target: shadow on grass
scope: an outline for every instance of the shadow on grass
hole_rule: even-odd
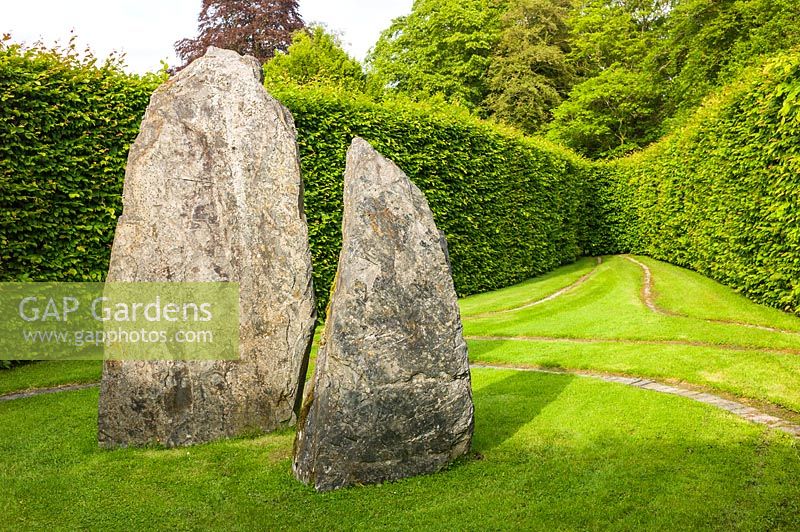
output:
[[[512,374],[508,375],[505,371],[498,371],[499,378],[482,387],[475,390],[476,414],[476,426],[473,449],[478,452],[489,451],[499,446],[512,437],[524,426],[536,418],[543,409],[556,400],[575,377],[568,375],[553,375],[544,380],[537,374],[512,370]]]
[[[217,529],[225,522],[238,529],[344,530],[403,529],[440,530],[583,530],[587,529],[658,530],[800,530],[800,449],[787,438],[769,438],[759,429],[684,400],[569,376],[490,370],[475,370],[477,420],[475,450],[481,453],[498,447],[484,460],[475,460],[445,472],[378,486],[358,487],[319,496],[295,480],[290,472],[292,433],[288,431],[252,440],[232,440],[170,451],[132,450],[101,452],[96,444],[97,389],[38,397],[0,404],[0,504],[3,518],[0,529]]]

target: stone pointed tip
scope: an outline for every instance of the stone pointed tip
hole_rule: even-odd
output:
[[[349,149],[347,154],[354,154],[359,152],[374,153],[378,153],[376,149],[368,142],[364,139],[360,137],[355,137],[352,141]]]
[[[254,77],[261,83],[263,83],[263,69],[261,64],[255,57],[248,55],[243,55],[238,52],[237,51],[213,46],[209,46],[202,57],[213,60],[234,61],[245,63],[252,68]]]
[[[342,246],[324,337],[320,348],[313,384],[314,395],[302,416],[295,445],[295,476],[321,492],[355,484],[372,484],[437,471],[468,451],[474,424],[467,346],[463,338],[458,303],[442,240],[425,197],[402,170],[363,139],[356,137],[349,148],[344,179]]]
[[[203,55],[203,57],[216,58],[234,57],[238,58],[242,57],[238,52],[231,50],[217,47],[213,46],[209,46],[206,51]]]

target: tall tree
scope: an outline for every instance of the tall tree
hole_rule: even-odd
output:
[[[554,120],[549,127],[549,135],[552,140],[564,144],[589,157],[596,158],[609,158],[623,155],[658,139],[661,134],[661,113],[664,102],[663,94],[646,74],[634,72],[620,65],[613,65],[598,75],[574,87],[568,100],[554,110]]]
[[[490,64],[488,82],[489,93],[485,104],[491,114],[528,132],[534,132],[551,119],[551,110],[559,105],[569,91],[574,80],[573,70],[566,60],[566,54],[569,50],[567,19],[573,0],[512,0],[510,8],[501,18],[503,28],[498,46]]]
[[[654,52],[652,62],[670,79],[672,104],[680,111],[688,111],[695,107],[713,88],[729,81],[745,66],[759,56],[794,47],[800,44],[800,3],[796,0],[680,0],[669,17],[667,38],[663,40]]]
[[[183,61],[185,65],[204,54],[208,47],[213,46],[234,50],[242,54],[252,55],[264,63],[274,56],[276,51],[287,49],[291,42],[293,33],[305,26],[299,13],[297,0],[203,0],[202,8],[198,20],[199,37],[178,41],[175,45],[176,52]]]
[[[570,61],[584,76],[591,77],[616,64],[632,70],[636,70],[655,44],[663,39],[666,22],[674,5],[679,0],[580,0],[569,22],[572,34],[571,43]]]
[[[665,87],[669,82],[651,60],[652,52],[666,38],[667,22],[677,0],[578,0],[569,22],[571,31],[568,61],[583,80],[573,87],[568,99],[553,111],[554,121],[548,126],[550,137],[590,157],[615,157],[639,148],[656,139],[661,133],[661,121],[666,115]]]
[[[441,94],[448,100],[462,104],[471,109],[479,107],[487,95],[486,74],[500,34],[500,17],[507,5],[507,0],[416,0],[410,15],[395,19],[390,27],[383,32],[368,60],[369,72],[374,82],[394,91],[422,99]]]
[[[366,89],[366,78],[361,65],[357,60],[349,56],[342,47],[340,39],[335,35],[326,31],[323,26],[316,25],[296,32],[287,52],[278,52],[264,67],[266,83],[290,83],[300,85],[324,85],[363,93]]]

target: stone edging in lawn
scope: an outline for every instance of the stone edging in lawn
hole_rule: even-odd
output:
[[[747,405],[705,392],[700,392],[686,388],[677,387],[642,378],[619,376],[588,372],[563,370],[553,370],[531,367],[481,364],[482,363],[471,363],[472,368],[503,370],[524,371],[560,375],[569,375],[595,379],[610,383],[615,383],[634,387],[655,392],[679,396],[716,407],[731,413],[742,419],[790,434],[796,438],[800,438],[800,425],[791,422],[767,413]]]
[[[600,380],[606,382],[627,385],[650,391],[679,396],[716,407],[731,413],[742,419],[769,427],[789,434],[800,439],[800,425],[791,422],[767,413],[750,406],[718,396],[712,394],[674,386],[647,379],[603,374],[582,371],[552,370],[540,368],[519,366],[493,365],[477,363],[471,363],[471,368],[502,370],[523,371],[559,375],[569,375]],[[98,387],[100,383],[87,383],[61,386],[57,387],[17,392],[0,396],[0,402],[8,401],[50,394],[83,390]]]
[[[673,340],[647,340],[600,338],[581,338],[534,336],[466,336],[465,340],[480,341],[504,341],[558,343],[587,344],[605,344],[653,346],[675,346],[696,347],[731,351],[757,353],[765,353],[783,355],[800,356],[800,350],[784,348],[776,348],[727,344],[716,344],[708,342]]]
[[[43,395],[65,392],[76,391],[98,387],[100,383],[88,383],[86,384],[75,384],[59,386],[50,388],[34,389],[25,391],[9,393],[4,395],[0,395],[0,402],[8,401],[27,398]]]

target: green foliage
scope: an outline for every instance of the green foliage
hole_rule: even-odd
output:
[[[20,366],[27,365],[33,363],[30,361],[4,360],[0,360],[0,371],[15,368]]]
[[[264,65],[264,73],[267,86],[289,83],[302,86],[311,85],[325,85],[340,88],[347,91],[362,92],[366,91],[366,77],[359,62],[348,56],[344,50],[338,37],[328,32],[320,25],[298,31],[294,36],[293,40],[286,53],[278,51],[274,58]]]
[[[595,207],[587,187],[592,174],[588,164],[566,150],[485,124],[467,115],[398,100],[378,105],[366,97],[352,98],[339,89],[321,86],[300,88],[281,85],[272,88],[293,113],[298,125],[303,174],[306,181],[305,201],[314,260],[315,280],[320,307],[324,308],[341,246],[342,184],[346,151],[354,135],[363,136],[404,169],[426,194],[439,225],[448,237],[457,289],[463,295],[506,286],[572,261],[590,247],[589,232]],[[3,190],[0,229],[3,253],[0,280],[102,280],[106,272],[120,201],[124,164],[148,98],[159,80],[128,77],[114,67],[80,63],[73,55],[63,58],[53,52],[29,51],[10,46],[2,53],[2,99],[10,103],[0,118],[0,164]]]
[[[0,45],[0,213],[0,279],[5,281],[26,280],[97,281],[105,278],[116,219],[121,209],[121,190],[128,149],[138,131],[139,123],[151,93],[163,78],[155,75],[140,77],[126,75],[115,61],[98,64],[93,57],[79,58],[73,43],[67,50],[24,49],[16,45]]]
[[[554,120],[549,127],[549,134],[552,139],[566,145],[587,156],[595,158],[607,158],[621,156],[659,138],[663,96],[647,75],[631,71],[619,65],[615,65],[596,76],[574,87],[568,100],[553,111]]]
[[[471,109],[477,109],[484,100],[488,91],[486,77],[494,50],[498,42],[500,31],[499,18],[506,4],[506,0],[417,0],[410,15],[395,19],[390,27],[383,32],[368,60],[371,76],[376,84],[392,92],[396,92],[424,100],[439,93],[449,101],[459,103]]]
[[[340,87],[317,84],[302,88],[283,83],[273,89],[294,114],[298,127],[318,299],[323,308],[337,263],[341,234],[341,183],[347,147],[354,136],[362,136],[403,168],[425,193],[450,244],[457,290],[461,296],[507,286],[572,261],[579,255],[635,251],[695,269],[764,302],[789,310],[800,309],[800,163],[800,56],[788,54],[772,60],[766,68],[748,70],[740,81],[719,94],[679,131],[637,156],[611,163],[588,163],[565,149],[475,119],[464,110],[394,99],[378,105],[366,96],[346,96]],[[164,78],[127,76],[115,62],[99,65],[91,58],[80,60],[75,51],[25,50],[17,46],[0,46],[0,238],[0,280],[96,281],[104,279],[117,216],[127,151],[136,134],[149,95]],[[585,112],[561,123],[587,138],[611,139],[596,149],[625,150],[634,136],[648,138],[657,130],[650,119],[658,97],[638,75],[615,66],[596,78],[602,82],[580,84],[572,93],[586,92]],[[611,97],[618,98],[615,106],[602,107]],[[638,122],[626,123],[629,116],[640,117]],[[614,130],[615,123],[631,129]],[[616,106],[626,113],[614,115]]]
[[[660,133],[681,125],[710,92],[736,78],[742,69],[763,60],[764,56],[800,44],[800,3],[792,0],[590,0],[581,3],[569,21],[571,30],[569,62],[578,73],[586,77],[585,85],[578,85],[565,103],[555,112],[554,137],[591,157],[618,156],[654,141]],[[627,72],[628,80],[621,80],[619,72]],[[625,82],[616,85],[610,78]]]
[[[743,68],[767,54],[789,49],[800,43],[800,4],[795,0],[683,0],[676,5],[668,20],[666,37],[655,50],[651,60],[653,69],[658,69],[670,83],[673,106],[679,109],[693,109],[715,87],[733,80]]]
[[[664,39],[666,22],[675,0],[590,0],[579,4],[568,21],[570,29],[568,64],[584,79],[573,88],[565,102],[553,111],[553,121],[548,127],[550,137],[589,157],[596,158],[618,157],[646,145],[659,137],[667,103],[664,86],[668,84],[648,60],[654,47]]]
[[[578,3],[569,21],[571,31],[569,60],[577,70],[587,77],[591,77],[616,64],[631,69],[638,68],[653,46],[663,35],[663,28],[672,5],[677,0],[587,0]]]
[[[572,0],[512,0],[511,6],[502,18],[503,29],[498,47],[490,66],[488,80],[489,93],[485,105],[493,116],[530,133],[534,132],[551,119],[551,110],[559,105],[571,86],[574,78],[572,69],[567,63],[565,54],[568,50],[566,18]]]
[[[707,101],[703,107],[684,127],[642,154],[609,165],[607,169],[618,174],[617,184],[613,186],[615,207],[627,214],[612,229],[618,246],[693,269],[735,288],[755,299],[788,311],[800,309],[800,122],[800,57],[796,53],[778,56],[764,66],[747,70],[739,81]]]
[[[303,173],[306,181],[305,198],[314,263],[314,276],[321,308],[324,304],[337,264],[341,241],[342,187],[346,151],[353,136],[361,136],[398,164],[425,193],[440,229],[445,232],[450,248],[454,277],[458,293],[464,295],[506,286],[574,260],[589,248],[588,224],[594,213],[587,185],[590,172],[587,164],[565,150],[509,132],[504,132],[469,117],[455,118],[424,106],[394,102],[377,105],[365,99],[353,100],[333,91],[288,89],[276,94],[293,112],[298,128]]]
[[[382,35],[370,59],[369,83],[390,95],[402,94],[421,101],[438,96],[444,101],[459,103],[480,116],[494,118],[529,133],[538,131],[555,119],[553,137],[592,158],[618,157],[654,142],[661,134],[681,125],[707,94],[735,78],[744,67],[760,62],[764,57],[800,44],[800,3],[793,0],[417,0],[410,15],[397,19]]]

